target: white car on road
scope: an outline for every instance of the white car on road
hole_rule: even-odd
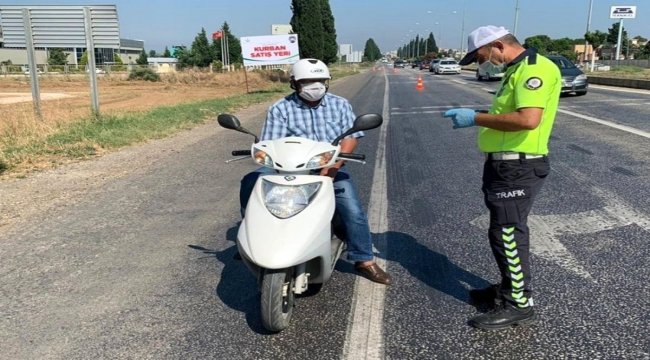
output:
[[[496,73],[492,73],[486,72],[480,67],[478,67],[476,72],[476,76],[479,81],[484,80],[500,79],[504,76],[504,72]]]
[[[437,74],[446,74],[444,73],[460,74],[461,72],[461,68],[459,64],[453,59],[441,59],[436,65],[434,71]]]

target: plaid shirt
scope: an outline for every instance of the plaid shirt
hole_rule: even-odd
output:
[[[312,108],[302,101],[295,92],[279,101],[269,108],[266,120],[263,126],[261,140],[271,140],[291,136],[302,137],[321,142],[332,142],[337,137],[352,127],[355,117],[351,105],[346,99],[327,92],[317,107]],[[364,132],[358,132],[351,135],[355,139],[364,136]]]

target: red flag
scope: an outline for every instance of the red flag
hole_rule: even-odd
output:
[[[222,38],[223,34],[223,32],[222,31],[218,31],[213,33],[212,32],[212,36],[213,40],[216,40]]]

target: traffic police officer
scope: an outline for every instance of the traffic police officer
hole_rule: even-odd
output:
[[[486,114],[465,107],[448,110],[443,116],[452,119],[454,129],[479,125],[478,145],[480,150],[486,154],[482,188],[486,205],[490,211],[489,242],[501,274],[500,284],[484,289],[470,290],[470,297],[474,300],[494,303],[495,299],[500,299],[500,306],[487,313],[470,319],[470,325],[484,329],[499,329],[532,322],[535,317],[531,287],[531,278],[529,256],[529,233],[527,218],[535,198],[549,172],[548,143],[558,106],[561,84],[561,76],[558,67],[548,59],[536,53],[535,49],[525,49],[509,31],[502,27],[484,26],[472,31],[468,38],[468,54],[461,60],[460,65],[467,65],[475,61],[487,72],[493,74],[506,70],[500,88],[494,97],[490,111]]]

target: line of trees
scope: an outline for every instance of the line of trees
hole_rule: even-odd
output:
[[[574,45],[584,45],[586,40],[596,49],[602,46],[601,53],[604,48],[609,52],[611,57],[615,56],[615,49],[618,41],[619,23],[615,22],[609,27],[607,32],[596,30],[585,34],[583,38],[572,39],[568,38],[552,39],[546,35],[537,35],[525,39],[524,44],[527,47],[533,47],[537,49],[540,54],[559,54],[564,56],[573,61],[577,60],[579,54],[575,52]],[[650,45],[645,38],[638,36],[634,38],[639,45],[634,45],[628,36],[627,30],[623,29],[621,40],[621,54],[640,59],[650,58]]]
[[[206,31],[203,27],[196,36],[189,49],[180,47],[176,48],[174,56],[178,59],[178,64],[180,68],[193,67],[207,67],[214,63],[220,69],[222,58],[221,40],[217,39],[209,42]],[[229,49],[229,62],[237,67],[241,65],[243,61],[241,51],[241,46],[238,38],[231,33],[228,23],[225,21],[222,27],[223,35],[228,39]],[[166,52],[170,51],[166,47]]]
[[[426,38],[416,35],[415,39],[410,40],[408,43],[400,47],[397,52],[397,56],[400,58],[419,58],[427,60],[435,58],[438,56],[439,50],[433,33],[429,33],[428,37]]]

